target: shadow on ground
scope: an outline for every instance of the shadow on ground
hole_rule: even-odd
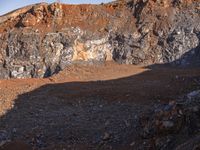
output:
[[[140,74],[124,78],[106,81],[77,82],[73,82],[57,84],[51,84],[45,85],[33,91],[19,95],[15,101],[14,108],[0,118],[0,144],[4,141],[11,140],[17,142],[14,144],[6,145],[3,149],[16,149],[17,143],[20,149],[31,149],[27,147],[35,149],[109,149],[135,149],[134,144],[130,145],[134,141],[140,140],[140,136],[138,121],[139,114],[147,112],[151,109],[156,102],[167,102],[175,99],[182,94],[197,88],[197,84],[194,79],[199,79],[200,72],[200,68],[185,68],[173,67],[169,65],[157,65],[149,66],[149,70]]]

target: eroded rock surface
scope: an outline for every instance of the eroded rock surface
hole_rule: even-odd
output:
[[[85,61],[93,63],[113,60],[119,63],[147,65],[157,63],[171,63],[182,66],[193,65],[199,65],[200,21],[200,2],[195,0],[171,1],[136,0],[138,1],[129,0],[127,1],[116,1],[111,3],[98,5],[67,5],[55,3],[50,5],[43,3],[18,10],[6,15],[0,17],[0,78],[18,78],[41,77],[47,77],[63,69],[67,66],[72,63]]]

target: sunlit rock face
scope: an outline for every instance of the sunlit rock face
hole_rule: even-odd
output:
[[[47,77],[64,69],[69,65],[73,63],[80,63],[84,62],[93,63],[102,63],[106,61],[115,61],[119,63],[142,65],[148,65],[158,63],[170,63],[183,66],[194,65],[199,65],[200,19],[200,3],[194,0],[188,1],[172,1],[168,0],[164,1],[159,1],[147,0],[148,1],[139,0],[135,1],[130,0],[126,1],[118,1],[106,4],[96,5],[67,5],[56,3],[49,5],[44,3],[26,7],[0,17],[0,78],[16,78]]]

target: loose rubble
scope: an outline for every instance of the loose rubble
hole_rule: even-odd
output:
[[[141,134],[141,138],[146,140],[148,146],[154,149],[160,149],[165,150],[173,148],[178,149],[188,150],[190,149],[195,150],[200,148],[200,137],[199,139],[200,133],[200,116],[199,118],[200,112],[200,95],[198,91],[194,91],[181,98],[181,100],[176,101],[172,101],[167,104],[158,104],[153,112],[140,118],[140,122],[142,129]],[[185,143],[189,144],[186,146],[182,146],[186,144]]]

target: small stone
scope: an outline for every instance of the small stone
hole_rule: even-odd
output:
[[[135,144],[134,140],[130,145],[131,147],[135,145]]]
[[[174,123],[171,121],[163,121],[162,123],[165,128],[170,128],[174,126]]]
[[[105,126],[107,126],[111,123],[110,122],[108,119],[105,123]]]
[[[105,141],[110,139],[110,134],[106,132],[105,131],[103,138],[101,138]]]
[[[17,132],[16,128],[13,128],[12,132],[15,133]]]
[[[2,146],[7,143],[7,141],[1,141],[0,143],[0,147],[4,147]]]
[[[131,125],[127,120],[126,120],[124,120],[124,122],[127,128],[128,127]]]
[[[187,95],[188,99],[190,99],[190,100],[196,97],[200,97],[200,90],[196,90],[198,91],[193,91],[188,94]]]
[[[183,114],[182,110],[178,110],[178,112],[180,115],[184,115]]]
[[[193,112],[198,112],[199,111],[199,107],[198,106],[194,106],[192,109]]]
[[[99,105],[100,108],[104,107],[102,106],[104,105]]]

